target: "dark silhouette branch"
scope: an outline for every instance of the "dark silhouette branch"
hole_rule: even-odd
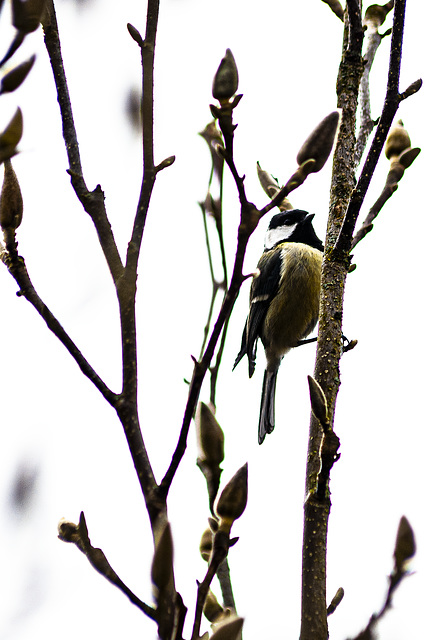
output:
[[[124,583],[113,569],[107,559],[104,553],[101,549],[93,547],[90,541],[87,528],[85,517],[83,512],[81,512],[78,525],[68,521],[62,520],[59,524],[58,528],[59,538],[65,542],[69,542],[74,543],[79,550],[85,555],[94,569],[126,595],[132,604],[136,606],[146,615],[153,620],[157,621],[157,611],[139,599]]]
[[[47,0],[46,7],[42,24],[44,32],[44,40],[49,57],[53,73],[61,115],[64,139],[69,165],[68,171],[73,188],[84,209],[92,219],[113,280],[116,282],[123,272],[123,267],[106,212],[104,201],[104,195],[99,184],[92,192],[88,190],[83,175],[77,135],[74,123],[71,103],[62,58],[57,20],[53,0]]]
[[[37,293],[31,281],[23,258],[14,252],[1,250],[0,258],[6,266],[9,272],[18,284],[19,288],[18,296],[22,296],[33,306],[43,319],[52,333],[57,337],[78,365],[82,372],[95,386],[110,405],[115,407],[118,397],[104,382],[88,362],[57,319],[53,314]]]
[[[258,224],[260,213],[252,203],[246,202],[242,209],[235,260],[230,284],[226,293],[219,313],[203,356],[194,366],[193,376],[190,384],[188,398],[178,442],[168,469],[160,485],[162,495],[167,495],[179,464],[184,454],[191,421],[195,412],[203,380],[212,360],[216,346],[225,324],[230,316],[243,281],[242,271],[244,262],[245,253],[249,239]]]
[[[406,158],[411,159],[410,164],[421,151],[417,148],[412,149],[408,148],[399,157],[397,161],[392,162],[387,177],[385,185],[379,197],[369,211],[359,230],[355,234],[352,241],[351,250],[372,230],[374,221],[388,200],[398,188],[398,183],[402,178],[406,169],[409,165]],[[401,157],[403,164],[401,163]]]

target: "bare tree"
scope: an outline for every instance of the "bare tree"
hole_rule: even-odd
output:
[[[191,640],[202,637],[201,624],[203,612],[213,626],[215,639],[241,637],[243,620],[237,613],[228,564],[229,549],[237,543],[230,530],[246,508],[248,468],[245,463],[220,491],[225,436],[216,418],[216,391],[230,317],[242,285],[249,277],[244,268],[247,245],[258,224],[276,208],[291,209],[289,195],[324,167],[335,141],[329,213],[322,273],[319,330],[315,368],[308,381],[311,412],[305,492],[302,573],[301,640],[328,637],[328,617],[341,602],[343,592],[340,587],[330,605],[327,601],[326,584],[327,531],[330,511],[330,472],[339,458],[339,439],[334,430],[334,416],[340,381],[340,360],[357,342],[344,338],[342,325],[344,288],[352,268],[351,250],[371,232],[376,217],[397,188],[399,182],[418,154],[401,122],[394,123],[400,103],[420,90],[421,79],[401,91],[399,85],[406,0],[368,7],[363,17],[359,1],[349,0],[344,8],[338,3],[326,2],[344,23],[344,41],[337,82],[337,110],[328,116],[310,133],[303,130],[303,144],[297,152],[297,167],[283,185],[259,167],[259,179],[268,199],[260,208],[249,199],[244,173],[236,157],[235,116],[240,100],[237,65],[229,48],[213,79],[212,120],[201,134],[210,148],[212,166],[207,196],[200,204],[206,237],[212,285],[212,294],[200,354],[195,357],[180,431],[168,465],[159,479],[155,473],[142,431],[138,400],[138,365],[136,304],[138,268],[151,200],[159,175],[175,163],[175,155],[157,161],[154,152],[154,67],[160,0],[148,0],[145,34],[130,23],[127,28],[142,60],[141,104],[143,176],[126,255],[122,257],[109,218],[102,186],[90,187],[85,177],[60,43],[60,36],[53,0],[12,2],[16,35],[3,60],[4,65],[41,21],[56,88],[71,185],[78,200],[94,225],[117,299],[121,334],[121,385],[118,391],[101,376],[38,293],[17,244],[17,230],[22,221],[23,204],[20,186],[11,163],[22,135],[22,112],[18,109],[0,137],[0,157],[6,167],[0,206],[0,222],[5,236],[1,259],[19,287],[19,294],[33,306],[87,378],[116,413],[126,439],[149,520],[154,546],[151,574],[154,605],[144,602],[124,583],[102,550],[92,545],[83,511],[77,523],[64,519],[59,524],[59,539],[74,543],[97,571],[123,592],[136,607],[155,622],[160,639],[188,637],[184,630],[186,616],[193,618]],[[209,528],[203,535],[200,549],[208,568],[196,591],[195,604],[185,601],[176,586],[173,558],[173,538],[167,508],[168,498],[186,450],[190,429],[195,415],[200,449],[198,464],[207,482],[210,513]],[[373,638],[375,625],[389,607],[393,593],[407,573],[407,562],[415,553],[414,533],[405,516],[400,522],[386,601],[359,637]],[[370,113],[369,74],[381,40],[390,37],[390,59],[384,108],[375,122]],[[223,190],[227,172],[235,184],[240,211],[234,259],[230,275],[223,224]],[[391,164],[383,190],[356,232],[357,219],[383,148]],[[25,79],[34,64],[33,56],[3,77],[2,93],[16,90]],[[220,583],[223,601],[219,605],[210,588],[216,575]],[[205,378],[210,377],[209,402],[198,403]],[[393,27],[382,34],[379,29],[393,9]],[[214,264],[216,251],[219,256],[219,278]],[[208,228],[214,222],[215,244]]]

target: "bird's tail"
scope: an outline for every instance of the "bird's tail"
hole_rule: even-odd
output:
[[[273,371],[265,370],[264,376],[260,411],[259,428],[258,439],[260,445],[264,441],[266,434],[271,433],[274,429],[275,424],[274,420],[275,412],[275,393],[277,374],[277,370]]]

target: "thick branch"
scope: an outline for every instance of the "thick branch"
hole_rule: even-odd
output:
[[[348,1],[348,10],[350,15],[346,16],[343,59],[340,64],[337,83],[338,107],[342,109],[342,118],[334,158],[330,210],[322,269],[319,334],[314,377],[325,393],[327,406],[327,424],[333,425],[336,398],[339,387],[339,362],[342,351],[342,313],[344,285],[348,269],[348,256],[341,260],[332,260],[332,251],[354,184],[353,160],[355,149],[355,132],[358,95],[363,68],[361,53],[363,34],[358,2]],[[326,480],[326,495],[321,499],[317,494],[318,476],[320,468],[320,449],[322,434],[319,421],[311,415],[306,477],[306,499],[304,517],[301,631],[299,640],[325,640],[328,636],[326,596],[326,565],[327,531],[330,504],[328,478]]]

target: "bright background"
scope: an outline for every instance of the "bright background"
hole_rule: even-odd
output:
[[[232,48],[239,70],[242,101],[235,112],[237,167],[246,177],[249,198],[261,207],[267,200],[256,180],[256,160],[284,183],[296,168],[295,155],[311,129],[336,106],[335,85],[342,38],[342,24],[320,0],[304,3],[189,0],[162,0],[156,62],[156,163],[174,153],[177,162],[158,176],[145,234],[138,286],[141,423],[157,478],[165,472],[178,436],[192,369],[191,354],[198,355],[210,296],[210,285],[199,202],[205,195],[210,166],[208,149],[198,134],[210,120],[211,79],[227,47]],[[0,270],[1,407],[0,486],[1,574],[0,639],[18,640],[30,638],[156,637],[155,626],[91,568],[76,548],[56,540],[56,524],[62,516],[76,522],[83,508],[93,545],[101,547],[120,576],[144,601],[152,602],[149,575],[152,545],[146,513],[119,421],[27,302],[16,297],[16,284],[4,268]],[[384,599],[399,518],[405,513],[415,530],[418,551],[411,568],[416,573],[404,582],[385,621],[379,627],[381,639],[419,638],[427,627],[426,602],[429,585],[428,523],[426,485],[428,438],[426,328],[428,207],[423,186],[427,179],[427,94],[425,84],[419,93],[402,104],[399,111],[414,144],[424,149],[377,220],[374,231],[353,252],[357,268],[347,281],[343,332],[359,346],[343,357],[335,427],[341,441],[341,458],[332,471],[328,569],[328,599],[343,585],[346,597],[330,621],[330,638],[338,640],[357,634]],[[309,407],[306,375],[313,372],[315,346],[308,346],[287,355],[278,380],[276,430],[260,448],[257,443],[257,423],[264,358],[261,349],[255,374],[249,382],[244,364],[231,373],[247,311],[248,284],[243,289],[232,318],[218,388],[217,417],[227,436],[223,483],[245,462],[249,461],[249,500],[247,510],[232,531],[241,538],[229,557],[239,614],[245,617],[245,638],[298,637],[300,621],[300,556]],[[8,122],[18,103],[23,108],[25,132],[14,164],[24,196],[24,220],[18,234],[19,246],[36,289],[98,372],[117,391],[120,380],[120,335],[114,290],[93,229],[70,187],[54,87],[40,30],[30,37],[12,61],[17,64],[37,50],[37,63],[19,92],[2,98],[1,128]],[[140,55],[125,26],[129,21],[144,33],[145,5],[135,1],[93,0],[79,3],[63,0],[57,6],[63,51],[87,185],[93,189],[100,182],[121,255],[125,255],[141,181],[141,144],[125,118],[126,95],[140,83]],[[186,630],[189,636],[197,585],[206,571],[197,548],[208,514],[204,480],[197,466],[194,432],[171,492],[169,506],[175,543],[176,584],[189,608]],[[427,78],[427,5],[409,1],[405,33],[401,90],[420,77]],[[315,228],[322,238],[326,227],[330,172],[329,165],[292,195],[293,205],[316,213]],[[235,188],[227,175],[225,189],[225,233],[230,266],[233,258],[239,209]],[[372,75],[373,118],[380,114],[386,82],[389,40],[383,40]],[[12,509],[11,494],[19,469],[36,476],[33,500],[22,510]],[[380,193],[389,167],[383,156],[363,210],[363,216]],[[251,239],[245,268],[252,272],[263,246],[265,221]],[[10,37],[3,14],[0,37],[3,51]]]

